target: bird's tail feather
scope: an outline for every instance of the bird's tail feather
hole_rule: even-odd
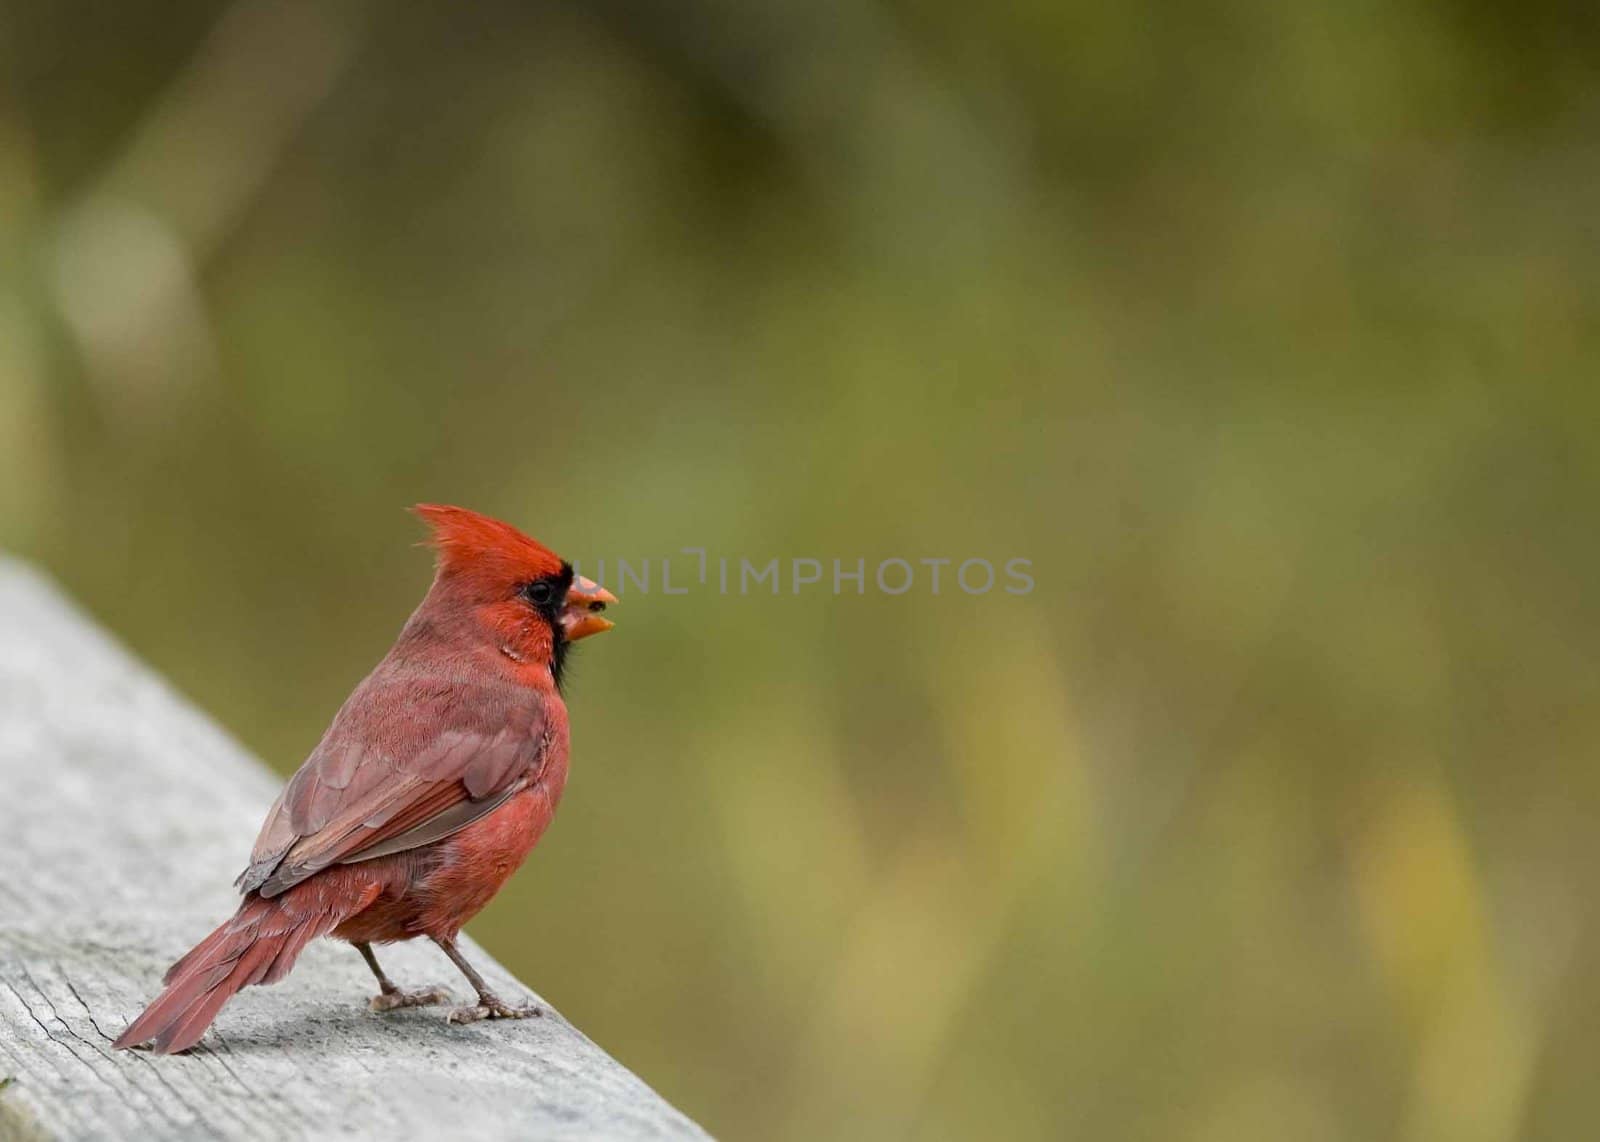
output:
[[[245,899],[237,913],[171,967],[164,978],[165,989],[112,1045],[120,1049],[151,1041],[155,1053],[179,1053],[195,1045],[222,1007],[244,986],[275,983],[286,975],[308,942],[334,929],[353,910],[326,906],[326,901],[306,901],[300,892],[269,899],[253,894]]]

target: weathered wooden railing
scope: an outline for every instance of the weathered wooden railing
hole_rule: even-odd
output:
[[[198,1049],[183,1057],[112,1051],[109,1043],[155,992],[164,967],[236,906],[228,879],[247,852],[277,779],[72,608],[40,575],[0,557],[0,1139],[249,1138],[700,1138],[702,1131],[553,1011],[543,1019],[454,1027],[431,1009],[374,1015],[363,1004],[373,984],[358,955],[325,941],[311,946],[289,979],[269,989],[248,989],[228,1008]],[[403,944],[384,953],[389,973],[415,983],[444,981],[450,966],[430,947]],[[471,956],[504,996],[529,991],[476,948]]]

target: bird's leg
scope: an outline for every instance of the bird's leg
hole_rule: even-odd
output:
[[[514,1006],[506,1003],[493,993],[479,974],[462,956],[453,938],[434,937],[434,941],[468,979],[478,995],[478,1003],[474,1006],[455,1008],[448,1015],[451,1023],[469,1023],[484,1019],[538,1017],[543,1015],[542,1009],[536,1005]]]
[[[437,987],[415,991],[403,991],[389,979],[381,967],[369,943],[364,942],[353,944],[361,954],[377,979],[380,987],[380,994],[371,998],[368,1005],[372,1011],[385,1012],[401,1008],[432,1005],[447,1002],[452,998],[444,988]]]

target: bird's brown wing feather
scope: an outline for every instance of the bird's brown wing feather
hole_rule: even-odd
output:
[[[536,779],[546,757],[546,718],[541,700],[524,690],[453,685],[419,686],[416,679],[386,679],[376,674],[355,691],[313,754],[290,781],[268,814],[247,868],[239,879],[240,890],[273,897],[330,865],[355,862],[432,843],[466,826]],[[427,737],[415,729],[430,726]]]

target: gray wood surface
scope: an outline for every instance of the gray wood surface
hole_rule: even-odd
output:
[[[0,557],[0,1139],[254,1138],[703,1138],[702,1131],[553,1011],[540,1019],[453,1026],[435,1008],[374,1015],[364,1005],[374,983],[354,950],[329,940],[313,943],[287,981],[241,992],[197,1049],[184,1057],[110,1051],[110,1042],[158,990],[164,968],[235,909],[231,885],[279,781],[73,608],[42,576]],[[384,967],[403,987],[442,982],[465,1003],[470,992],[437,950],[414,942],[385,949]],[[533,994],[473,945],[467,952],[508,1000]]]

